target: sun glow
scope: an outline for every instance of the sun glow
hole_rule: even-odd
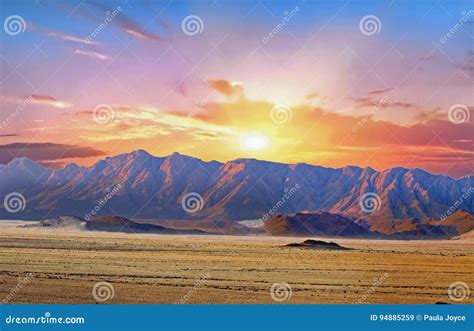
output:
[[[268,146],[268,141],[266,137],[260,134],[256,133],[253,133],[246,136],[245,137],[243,143],[245,149],[252,150],[259,150],[263,149]]]

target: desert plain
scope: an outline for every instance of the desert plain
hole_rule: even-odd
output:
[[[249,236],[134,234],[38,228],[20,228],[22,221],[1,221],[0,226],[0,299],[13,303],[209,303],[272,303],[276,304],[321,303],[460,303],[449,298],[448,289],[452,283],[474,284],[474,241],[471,235],[449,240],[420,240],[414,241],[311,238],[335,242],[351,250],[320,250],[284,247],[288,243],[300,242],[308,238]],[[93,286],[99,282],[111,283],[114,297],[98,302],[93,294]],[[286,288],[275,297],[270,290],[274,284],[285,284]],[[474,303],[473,295],[464,299],[461,303]]]

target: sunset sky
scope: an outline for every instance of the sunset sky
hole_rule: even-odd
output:
[[[6,0],[1,3],[2,30],[0,36],[0,163],[8,163],[13,157],[26,156],[48,167],[59,168],[70,162],[89,165],[104,157],[142,149],[160,157],[176,152],[209,160],[227,161],[238,158],[253,158],[289,163],[302,162],[332,167],[351,165],[368,166],[378,170],[394,167],[422,168],[428,171],[458,177],[474,173],[474,43],[474,7],[472,1],[237,1],[67,1],[22,1]],[[363,24],[368,14],[377,31],[370,31]],[[6,24],[19,17],[20,31]]]

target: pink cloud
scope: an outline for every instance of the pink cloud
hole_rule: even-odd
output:
[[[83,55],[94,58],[100,60],[108,60],[111,58],[101,53],[93,51],[83,50],[79,49],[75,49],[74,52],[74,54]]]
[[[46,95],[42,95],[32,94],[24,98],[20,97],[6,96],[0,96],[0,100],[5,101],[11,103],[21,103],[26,105],[28,104],[45,105],[57,108],[63,109],[67,108],[72,107],[73,104],[69,102],[57,99],[53,97]]]
[[[28,25],[28,29],[39,32],[40,33],[49,37],[53,37],[61,40],[74,42],[87,45],[99,45],[99,43],[85,38],[72,35],[58,31],[48,29],[33,25],[33,24],[29,23]]]

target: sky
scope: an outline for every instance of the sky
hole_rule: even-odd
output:
[[[331,167],[353,165],[381,170],[394,167],[422,168],[430,172],[459,177],[474,173],[474,92],[474,6],[472,1],[309,1],[249,1],[177,1],[23,1],[3,0],[0,5],[3,28],[0,33],[0,163],[7,163],[15,157],[26,156],[47,167],[59,169],[72,162],[88,166],[105,157],[143,149],[154,155],[163,156],[177,152],[207,160],[227,161],[239,158],[251,158],[288,163],[306,163]]]

